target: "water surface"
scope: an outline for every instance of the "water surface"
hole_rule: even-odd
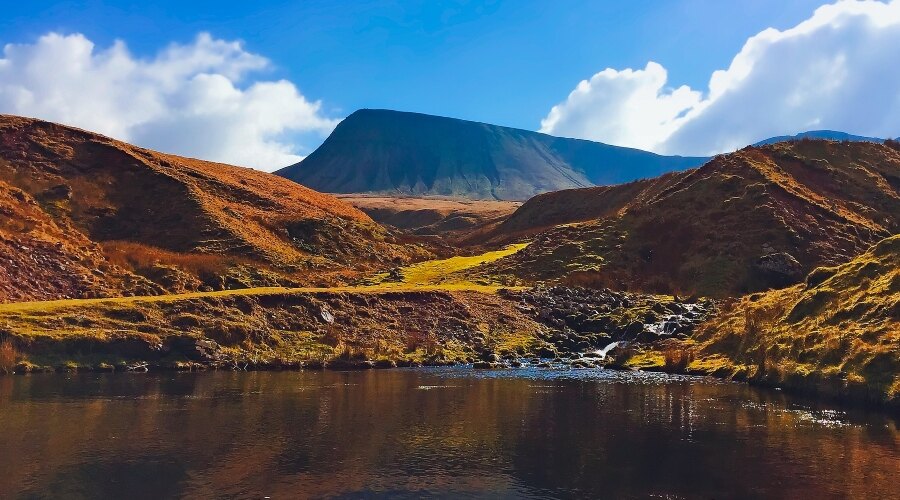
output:
[[[792,399],[780,393],[706,379],[592,370],[523,369],[491,372],[451,368],[347,372],[294,372],[34,375],[0,377],[0,497],[43,498],[198,498],[409,497],[610,497],[711,498],[756,497],[813,498],[897,498],[900,481],[900,433],[895,422],[883,415],[847,412]]]

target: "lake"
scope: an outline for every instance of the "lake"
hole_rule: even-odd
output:
[[[900,434],[896,421],[879,413],[853,412],[790,397],[777,391],[702,378],[588,369],[581,370],[525,369],[483,372],[459,367],[350,372],[240,372],[0,376],[0,498],[169,498],[443,497],[540,498],[552,497],[679,498],[767,497],[800,498],[897,498],[900,494]]]

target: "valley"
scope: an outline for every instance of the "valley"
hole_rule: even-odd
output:
[[[85,131],[18,117],[0,119],[0,200],[2,204],[0,279],[0,369],[7,372],[250,369],[354,369],[459,364],[480,368],[593,369],[643,370],[708,375],[788,388],[823,397],[897,409],[900,368],[896,233],[900,232],[900,150],[894,142],[845,142],[803,139],[751,147],[715,158],[700,167],[614,185],[559,190],[534,196],[524,203],[432,195],[322,194],[271,174],[152,152]]]

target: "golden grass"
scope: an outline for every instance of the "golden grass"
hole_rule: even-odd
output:
[[[22,302],[0,304],[0,313],[49,312],[85,306],[133,304],[167,302],[208,297],[254,296],[297,293],[303,294],[329,292],[368,293],[415,291],[437,292],[470,291],[492,294],[505,287],[475,283],[461,279],[448,278],[454,273],[505,257],[523,249],[528,244],[516,244],[500,250],[469,257],[457,257],[414,264],[400,269],[404,277],[402,282],[385,281],[388,273],[381,273],[374,278],[375,283],[355,286],[289,288],[285,287],[263,287],[205,292],[196,292],[150,296],[145,296]]]
[[[900,234],[882,241],[866,253],[843,265],[811,273],[806,283],[786,289],[751,295],[725,307],[721,313],[698,331],[699,348],[697,360],[689,368],[703,371],[711,366],[706,358],[716,357],[716,370],[723,374],[740,374],[749,378],[801,388],[828,386],[865,393],[868,397],[894,403],[900,402]]]
[[[397,287],[420,286],[433,286],[438,284],[449,287],[448,289],[466,290],[486,286],[482,283],[477,283],[470,280],[462,272],[500,259],[515,254],[526,247],[529,243],[521,243],[508,246],[500,250],[488,252],[473,256],[458,256],[446,259],[428,261],[404,267],[399,270],[403,280],[396,282],[389,281],[389,273],[381,273],[373,279],[380,287],[393,289]]]

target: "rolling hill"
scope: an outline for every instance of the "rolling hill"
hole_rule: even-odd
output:
[[[560,138],[529,131],[449,118],[414,113],[364,109],[355,112],[342,121],[320,147],[301,162],[279,170],[277,174],[323,192],[338,193],[374,193],[394,195],[441,195],[476,199],[525,200],[536,194],[563,189],[625,182],[701,165],[707,158],[665,156],[634,149],[575,139]]]
[[[882,238],[900,232],[900,150],[893,141],[888,144],[802,140],[749,148],[717,157],[700,168],[618,186],[568,190],[540,195],[526,202],[510,218],[470,237],[475,242],[496,244],[523,239],[535,240],[525,251],[495,263],[485,273],[512,275],[527,282],[543,280],[641,290],[717,296],[741,294],[796,283],[815,267],[845,263]]]
[[[345,281],[362,271],[426,256],[420,247],[396,243],[392,234],[349,204],[276,176],[249,169],[175,156],[143,149],[86,131],[33,119],[0,115],[0,301],[193,291],[281,284],[325,284]]]

